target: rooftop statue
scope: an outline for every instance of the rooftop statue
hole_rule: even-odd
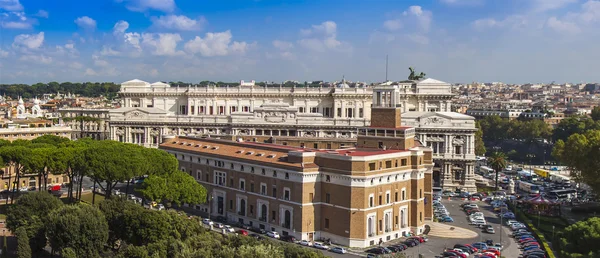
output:
[[[418,75],[417,76],[413,67],[409,67],[410,73],[409,77],[408,75],[408,80],[420,80],[424,78],[425,78],[426,74],[422,72]]]

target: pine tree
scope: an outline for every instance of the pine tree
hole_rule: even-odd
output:
[[[17,241],[17,257],[20,258],[28,258],[32,257],[31,246],[30,248],[29,239],[27,232],[24,227],[19,227],[16,232]]]

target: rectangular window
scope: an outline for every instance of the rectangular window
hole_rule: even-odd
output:
[[[233,179],[230,179],[230,182],[229,187],[233,187]]]
[[[330,182],[331,180],[331,179],[330,175],[326,175],[326,182]]]
[[[318,107],[311,107],[310,109],[310,113],[320,113],[318,111]]]
[[[364,112],[363,108],[359,108],[359,118],[363,118],[364,116]]]
[[[337,108],[337,117],[342,117],[342,108]]]
[[[375,197],[371,196],[369,198],[369,207],[373,207],[374,205],[374,198]]]
[[[456,154],[460,155],[462,150],[462,146],[455,146],[455,154]]]
[[[233,200],[230,200],[229,203],[229,209],[232,210],[233,210]]]
[[[278,188],[274,187],[272,189],[272,197],[276,198],[277,196],[277,189]]]
[[[250,192],[254,192],[254,185],[252,182],[250,185]]]
[[[407,159],[402,159],[401,162],[401,166],[407,166]]]
[[[262,195],[266,195],[267,194],[266,185],[267,184],[262,184],[261,182],[261,193]]]
[[[284,189],[284,200],[290,200],[290,190],[288,189]]]
[[[298,111],[299,110],[298,112],[301,113],[305,113],[305,108],[303,107],[299,107]]]
[[[388,193],[386,193],[386,203],[390,203],[390,194]]]
[[[313,146],[314,149],[318,149],[318,143],[314,143]]]
[[[372,163],[369,163],[369,170],[371,171],[376,169],[376,165],[373,161]]]
[[[314,194],[313,193],[309,193],[309,201],[312,202],[314,198]]]
[[[391,160],[389,160],[385,162],[386,168],[391,168],[392,167],[392,163]]]
[[[395,216],[395,223],[393,223],[397,225],[398,223],[398,218],[399,220],[398,216]]]
[[[396,203],[398,200],[398,192],[395,192],[395,199],[394,197]]]
[[[328,193],[326,193],[326,198],[325,202],[328,203],[330,203],[330,194]]]
[[[205,114],[205,107],[203,106],[199,106],[198,109],[199,109],[198,114]]]
[[[253,215],[253,207],[254,209],[253,205],[250,205],[249,210],[251,215],[252,213]]]
[[[379,205],[382,205],[382,197],[383,196],[379,195]]]
[[[323,116],[326,117],[331,117],[331,109],[330,107],[326,107],[324,108],[323,109]]]
[[[214,108],[215,107],[211,106],[209,108],[209,115],[213,115],[214,113]]]
[[[194,115],[195,113],[195,106],[191,106],[190,111],[191,109],[191,115]]]
[[[225,113],[225,106],[218,106],[218,115],[224,115]]]
[[[226,178],[226,173],[222,172],[215,172],[214,175],[214,184],[221,185],[221,186],[225,186]]]
[[[240,188],[241,190],[245,190],[245,181],[242,179],[240,179]]]
[[[326,218],[325,221],[325,226],[324,226],[327,230],[329,227],[329,219]]]
[[[230,106],[230,113],[237,112],[237,106]]]
[[[354,108],[347,108],[346,111],[346,116],[349,118],[353,118],[354,116]]]
[[[243,106],[243,112],[250,112],[250,107],[248,106]]]

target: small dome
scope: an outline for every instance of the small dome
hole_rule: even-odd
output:
[[[40,103],[40,100],[36,98],[34,100],[34,104],[37,105],[41,104]]]
[[[22,98],[23,97],[19,97],[18,104],[24,104],[24,102]]]

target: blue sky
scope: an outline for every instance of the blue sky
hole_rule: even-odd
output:
[[[29,83],[55,81],[109,81],[120,82],[135,78],[151,81],[176,81],[197,82],[205,80],[237,81],[242,80],[272,81],[295,80],[299,81],[348,79],[354,81],[376,82],[385,80],[385,56],[389,54],[389,78],[393,80],[405,79],[410,65],[434,78],[450,82],[499,81],[514,83],[537,82],[597,82],[599,75],[600,48],[597,43],[600,39],[600,0],[368,0],[284,1],[260,0],[229,0],[223,1],[187,0],[0,0],[0,83]]]

